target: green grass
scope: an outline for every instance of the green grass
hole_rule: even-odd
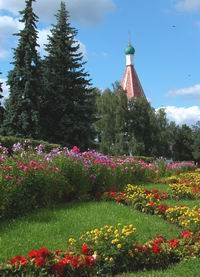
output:
[[[165,200],[162,200],[162,203],[164,203],[170,206],[187,206],[191,208],[195,206],[199,206],[199,199],[193,200],[188,199],[188,200],[181,199],[179,200],[174,200],[169,199]]]
[[[131,209],[127,206],[117,205],[112,202],[87,202],[85,203],[76,203],[59,206],[51,209],[44,209],[14,220],[4,222],[0,227],[0,261],[3,261],[15,255],[25,255],[29,250],[38,248],[44,246],[50,249],[65,249],[67,246],[67,240],[71,237],[77,237],[81,234],[89,230],[109,224],[113,224],[114,225],[118,223],[127,224],[132,224],[136,227],[137,233],[137,240],[143,242],[151,239],[160,233],[168,238],[176,237],[179,233],[181,229],[155,216],[147,215]]]
[[[143,183],[142,185],[147,189],[156,189],[164,192],[168,192],[169,188],[170,187],[166,184],[156,183]]]
[[[200,263],[199,259],[192,259],[194,260],[183,261],[175,265],[174,265],[163,271],[161,270],[156,270],[158,271],[153,270],[144,272],[130,273],[126,273],[117,275],[117,277],[196,277],[200,276]]]

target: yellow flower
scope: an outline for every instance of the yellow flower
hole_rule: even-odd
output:
[[[74,245],[72,244],[76,243],[76,240],[72,238],[68,238],[70,239],[68,241],[70,245]]]

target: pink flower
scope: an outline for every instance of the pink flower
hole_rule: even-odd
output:
[[[22,168],[22,169],[25,173],[28,169],[28,166],[26,165],[25,164]]]
[[[9,175],[6,175],[4,179],[7,181],[9,181],[13,179],[13,177]]]
[[[75,146],[71,149],[71,153],[72,152],[76,154],[80,153],[80,149],[76,146]]]

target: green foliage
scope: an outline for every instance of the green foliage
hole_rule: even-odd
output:
[[[164,157],[169,159],[190,161],[194,159],[199,162],[200,152],[200,145],[199,128],[198,124],[191,129],[188,125],[177,126],[174,122],[169,122],[164,109],[155,110],[145,98],[133,98],[128,101],[125,93],[117,82],[113,87],[113,90],[106,89],[102,94],[98,94],[97,98],[98,118],[97,122],[95,124],[98,134],[98,139],[100,151],[107,154],[116,155],[150,156],[155,157]]]
[[[95,119],[94,115],[95,107],[95,93],[90,87],[90,81],[87,79],[89,75],[84,70],[83,65],[84,65],[82,53],[80,53],[80,46],[75,38],[77,34],[77,30],[71,27],[69,20],[69,15],[64,2],[61,2],[60,7],[56,15],[57,23],[52,27],[50,36],[48,36],[48,43],[45,48],[47,55],[43,62],[43,79],[45,90],[42,99],[41,114],[42,138],[51,142],[59,143],[68,147],[72,147],[74,145],[79,145],[82,149],[86,149],[92,146],[92,142],[94,138],[94,132],[93,123]]]
[[[195,160],[196,161],[199,163],[200,163],[200,121],[199,121],[192,127],[193,133],[193,138],[192,153]]]
[[[152,130],[153,132],[152,124],[153,110],[150,105],[147,101],[146,99],[141,97],[142,98],[138,98],[132,99],[128,102],[128,116],[127,123],[128,141],[130,142],[129,151],[131,153],[134,155],[151,155],[152,153],[151,149],[153,144],[152,137]]]
[[[175,160],[182,160],[189,161],[193,160],[192,151],[193,138],[192,137],[192,131],[190,127],[185,124],[180,127],[179,126],[176,128],[176,132],[174,133],[175,141],[174,145],[173,146],[173,155]]]
[[[107,154],[120,155],[127,153],[126,128],[127,104],[127,98],[124,92],[117,82],[113,87],[113,91],[109,90],[109,89],[104,91],[103,94],[99,94],[97,98],[98,120],[95,124],[98,134],[98,139],[99,143],[100,151]]]
[[[87,172],[83,164],[79,161],[75,159],[71,159],[68,157],[63,155],[54,159],[53,163],[60,171],[60,173],[67,182],[70,185],[66,191],[65,196],[65,200],[73,200],[83,198],[88,196],[91,190],[91,182]]]
[[[37,36],[36,24],[38,20],[37,15],[33,12],[32,3],[36,0],[25,0],[26,8],[20,12],[21,18],[20,22],[24,23],[24,27],[17,35],[19,38],[19,42],[17,47],[14,51],[13,63],[14,67],[9,73],[8,80],[8,84],[10,87],[10,95],[6,105],[6,110],[3,125],[1,132],[7,135],[15,135],[21,137],[27,137],[38,138],[40,133],[40,122],[39,107],[42,88],[41,83],[41,77],[40,58],[37,51]]]
[[[48,206],[60,201],[68,191],[69,187],[67,181],[61,173],[59,169],[52,165],[34,160],[32,160],[27,163],[23,163],[12,159],[8,159],[6,163],[2,166],[0,189],[1,193],[0,198],[0,213],[2,218],[7,217],[13,217],[27,213],[36,208]]]

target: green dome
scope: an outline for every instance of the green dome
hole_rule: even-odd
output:
[[[125,54],[128,55],[133,55],[135,52],[135,50],[133,46],[129,43],[129,44],[125,50]]]

